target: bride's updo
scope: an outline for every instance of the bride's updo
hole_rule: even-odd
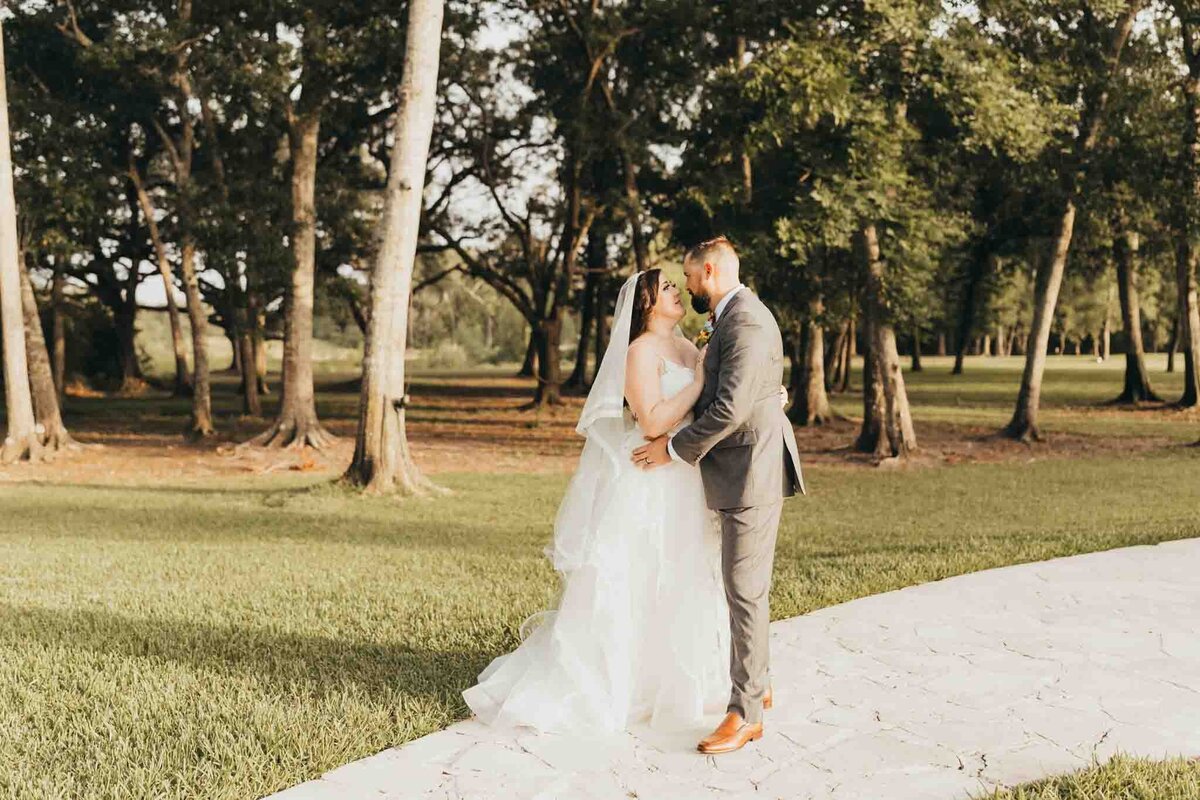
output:
[[[634,288],[634,297],[629,342],[634,342],[646,329],[650,315],[657,303],[658,299],[661,269],[655,268],[646,271],[639,278]]]

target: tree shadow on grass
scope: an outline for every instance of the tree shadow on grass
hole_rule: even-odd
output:
[[[222,484],[214,486],[205,486],[166,484],[150,486],[142,485],[67,482],[36,480],[27,480],[13,486],[26,487],[48,490],[66,490],[83,494],[120,492],[125,494],[211,496],[217,495],[246,497],[277,498],[283,501],[290,497],[302,497],[310,495],[314,488],[324,486],[331,482],[329,478],[323,477],[305,484],[292,487],[284,486],[263,486]],[[233,476],[221,476],[216,481],[234,481]]]
[[[267,691],[284,696],[329,697],[349,692],[364,694],[394,708],[402,698],[419,698],[444,704],[460,715],[467,711],[459,693],[471,684],[492,655],[480,647],[452,648],[435,650],[414,648],[398,643],[356,642],[316,635],[275,632],[268,629],[149,617],[134,617],[103,610],[56,610],[0,604],[0,646],[7,650],[37,645],[129,659],[180,664],[192,670],[228,675],[245,675],[261,683]]]

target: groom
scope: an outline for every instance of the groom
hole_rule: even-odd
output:
[[[713,733],[698,744],[700,752],[712,754],[732,752],[763,736],[763,709],[771,704],[768,680],[769,596],[775,545],[783,498],[805,492],[793,430],[779,403],[783,369],[783,349],[780,331],[771,311],[739,280],[739,259],[731,243],[722,236],[697,245],[685,257],[684,271],[693,306],[702,313],[713,308],[715,317],[705,357],[705,385],[694,409],[694,421],[669,439],[663,435],[634,451],[632,460],[641,468],[654,468],[675,460],[700,466],[708,507],[719,512],[722,526],[722,564],[731,625],[731,697],[725,718]]]

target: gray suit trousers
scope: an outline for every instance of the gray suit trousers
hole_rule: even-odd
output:
[[[722,564],[731,625],[731,673],[732,688],[728,711],[738,711],[748,723],[761,723],[763,714],[763,697],[769,685],[769,599],[775,547],[782,506],[782,498],[772,504],[719,510],[722,527]]]

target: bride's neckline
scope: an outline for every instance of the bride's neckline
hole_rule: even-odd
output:
[[[676,367],[677,368],[683,370],[691,371],[692,369],[684,364],[679,362],[674,361],[661,356],[660,357],[664,364]]]

